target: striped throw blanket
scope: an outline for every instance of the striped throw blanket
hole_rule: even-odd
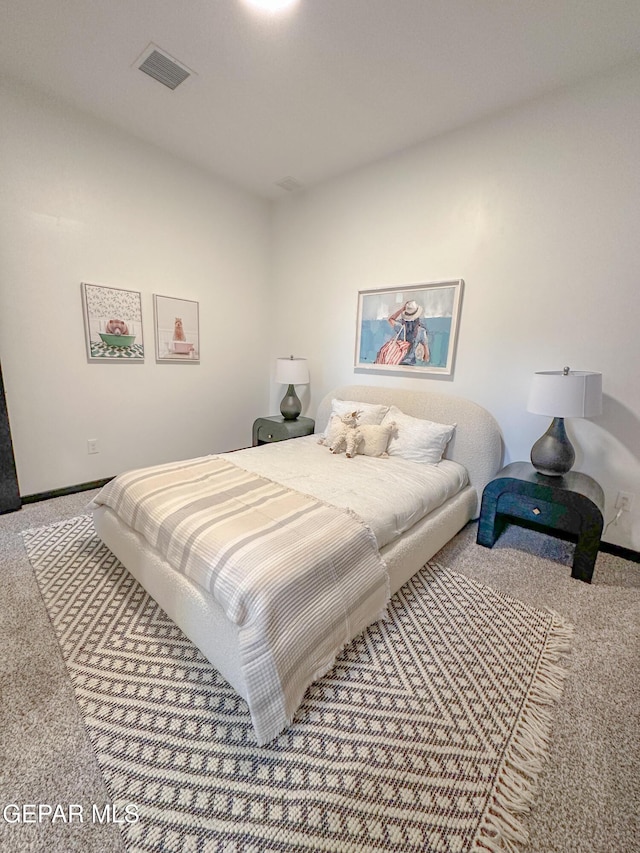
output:
[[[206,457],[127,472],[108,483],[93,501],[109,507],[163,556],[170,565],[209,592],[238,627],[240,661],[246,684],[248,703],[258,743],[268,743],[290,723],[309,685],[330,670],[339,651],[368,625],[384,615],[389,598],[389,580],[373,535],[358,517],[235,466],[226,455]]]

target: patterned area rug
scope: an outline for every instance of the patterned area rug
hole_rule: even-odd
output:
[[[89,517],[83,516],[24,533],[25,544],[65,659],[96,755],[115,805],[125,817],[122,828],[128,853],[158,851],[188,853],[288,851],[439,851],[446,852],[514,850],[527,839],[523,819],[532,802],[547,746],[554,702],[560,697],[564,672],[558,660],[567,649],[572,631],[554,614],[538,611],[434,564],[429,564],[392,599],[390,618],[371,627],[344,651],[331,672],[311,687],[289,730],[267,746],[257,747],[246,705],[96,537]]]

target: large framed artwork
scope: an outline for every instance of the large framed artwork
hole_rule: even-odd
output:
[[[192,300],[163,296],[154,294],[154,308],[156,351],[156,362],[178,362],[196,364],[200,361],[199,338],[199,303]]]
[[[144,348],[141,297],[141,292],[85,283],[81,283],[81,289],[88,361],[93,362],[144,362]]]
[[[358,296],[355,365],[357,369],[452,376],[462,298],[463,280],[455,280],[382,289],[359,291]]]

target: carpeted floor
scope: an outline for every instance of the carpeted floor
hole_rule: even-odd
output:
[[[639,849],[638,718],[639,684],[638,667],[640,607],[640,566],[605,554],[599,555],[592,586],[569,579],[571,546],[542,535],[510,526],[492,551],[475,546],[475,525],[470,525],[437,555],[437,562],[536,607],[553,607],[575,626],[576,634],[563,698],[557,710],[550,757],[542,773],[542,787],[529,824],[531,837],[526,853],[560,851],[633,851]],[[91,495],[87,493],[31,506],[0,519],[0,544],[2,548],[2,593],[0,600],[0,642],[2,646],[1,763],[0,796],[4,805],[11,803],[107,803],[108,795],[89,742],[55,638],[19,536],[19,530],[78,515]],[[120,830],[113,825],[24,824],[18,827],[0,819],[0,849],[8,851],[50,850],[123,851]]]

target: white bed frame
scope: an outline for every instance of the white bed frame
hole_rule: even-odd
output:
[[[452,395],[429,391],[413,391],[367,386],[350,385],[335,389],[322,400],[317,413],[316,430],[321,431],[328,421],[332,398],[395,405],[407,414],[437,422],[458,425],[444,456],[464,465],[469,473],[469,485],[402,535],[399,539],[380,550],[387,567],[392,595],[396,591],[471,520],[477,517],[483,489],[499,469],[502,457],[502,441],[499,428],[493,417],[478,404]],[[94,511],[94,524],[100,538],[168,615],[242,697],[246,699],[246,688],[239,660],[237,626],[227,619],[222,609],[209,593],[174,570],[138,533],[122,523],[109,508],[102,506]]]

